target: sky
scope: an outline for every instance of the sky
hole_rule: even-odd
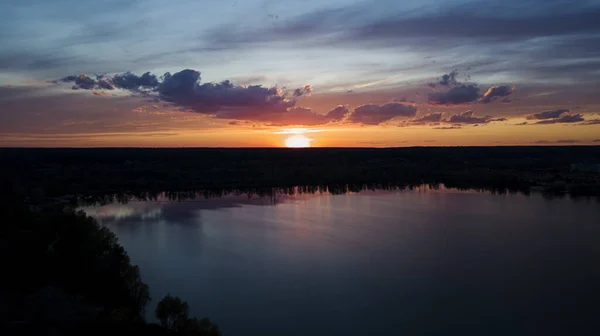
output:
[[[0,9],[0,146],[55,147],[368,147],[510,145],[600,145],[600,19],[600,0],[392,0],[177,0],[103,0],[3,0]]]

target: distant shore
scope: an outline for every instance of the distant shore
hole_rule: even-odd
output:
[[[271,188],[288,188],[296,186],[324,186],[341,192],[345,188],[360,188],[376,184],[384,188],[443,184],[449,188],[528,192],[533,190],[555,195],[566,194],[577,196],[600,196],[600,146],[577,146],[573,147],[429,147],[370,149],[326,148],[298,149],[197,149],[193,148],[171,149],[100,148],[96,149],[35,149],[1,148],[0,155],[2,179],[9,181],[31,198],[64,196],[70,194],[101,195],[145,192],[215,190],[263,190]]]

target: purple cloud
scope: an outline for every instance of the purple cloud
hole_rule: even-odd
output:
[[[537,122],[536,124],[546,124],[565,123],[574,123],[584,121],[584,119],[581,114],[576,114],[562,113],[558,118],[548,119],[542,120]]]
[[[558,110],[553,110],[545,111],[529,115],[526,116],[526,119],[533,120],[538,120],[551,119],[558,118],[561,114],[565,113],[569,113],[571,111],[568,109],[560,109]]]
[[[500,86],[494,86],[490,88],[485,92],[483,96],[479,101],[482,103],[486,104],[491,102],[495,100],[499,97],[505,97],[511,94],[515,91],[516,87],[512,87],[503,85],[498,85]]]
[[[294,90],[293,94],[295,97],[306,96],[304,95],[309,95],[311,94],[313,90],[311,85],[306,85],[302,88],[298,88]]]
[[[428,103],[434,105],[458,105],[473,102],[479,98],[479,88],[474,84],[470,84],[466,85],[462,85],[451,88],[448,92],[434,92],[428,94]]]
[[[397,117],[415,117],[417,110],[415,106],[396,103],[389,103],[384,105],[368,104],[357,107],[348,119],[349,121],[359,123],[371,125],[377,125]]]
[[[431,113],[423,115],[419,118],[412,121],[413,124],[421,124],[439,122],[442,120],[443,112],[433,112],[435,113]]]
[[[308,85],[292,91],[292,98],[288,97],[286,93],[276,87],[264,87],[260,85],[238,86],[227,80],[217,83],[206,83],[200,84],[200,72],[189,68],[173,74],[165,73],[160,79],[155,75],[147,72],[139,76],[129,72],[112,76],[98,75],[96,80],[84,74],[77,76],[67,76],[59,81],[64,82],[75,82],[74,89],[96,90],[100,89],[111,90],[116,88],[155,97],[162,101],[172,103],[183,109],[194,112],[213,115],[218,118],[257,121],[280,125],[314,125],[327,123],[340,120],[348,113],[347,108],[339,107],[331,111],[326,115],[318,114],[307,108],[297,106],[294,98],[312,93],[312,86]]]
[[[532,114],[526,115],[526,119],[531,120],[540,120],[534,124],[544,124],[567,123],[574,123],[584,121],[584,119],[581,114],[573,114],[567,109],[559,109],[557,110],[550,110]]]
[[[326,116],[329,120],[334,121],[340,121],[344,119],[349,113],[350,112],[348,108],[347,107],[342,105],[338,105],[337,107],[329,111]]]
[[[488,116],[480,117],[475,117],[473,112],[474,111],[470,110],[459,114],[452,115],[448,120],[448,122],[452,123],[469,124],[473,124],[486,123],[492,121],[492,118]]]

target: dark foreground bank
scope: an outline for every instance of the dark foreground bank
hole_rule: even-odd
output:
[[[145,323],[145,310],[150,299],[148,286],[142,281],[139,268],[131,263],[130,259],[114,234],[83,213],[59,205],[47,204],[34,210],[27,206],[22,197],[12,192],[13,185],[3,184],[0,193],[0,253],[3,267],[2,284],[0,291],[0,335],[105,335],[109,333],[136,335],[196,335],[217,336],[221,334],[217,326],[207,319],[197,319],[189,317],[187,303],[176,297],[167,296],[160,301],[155,314],[161,324]]]

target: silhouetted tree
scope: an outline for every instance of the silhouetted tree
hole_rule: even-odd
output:
[[[156,317],[161,323],[163,327],[176,331],[180,330],[185,325],[188,320],[189,308],[188,304],[179,297],[168,294],[158,303],[155,313]]]

